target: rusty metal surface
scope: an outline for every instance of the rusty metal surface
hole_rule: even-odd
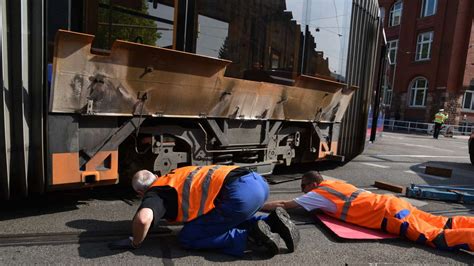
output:
[[[56,37],[53,71],[53,80],[50,111],[56,113],[82,113],[92,115],[109,115],[126,116],[141,114],[154,116],[177,117],[202,117],[244,119],[267,119],[301,121],[313,121],[340,122],[353,94],[354,88],[347,88],[346,84],[314,77],[302,76],[296,78],[294,86],[289,86],[224,77],[225,70],[230,61],[213,58],[172,50],[122,41],[116,41],[109,55],[91,53],[91,46],[94,36],[85,34],[59,30]],[[140,104],[140,100],[146,95],[145,105]]]

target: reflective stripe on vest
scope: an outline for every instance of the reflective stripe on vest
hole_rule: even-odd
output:
[[[324,190],[333,195],[339,198],[344,201],[344,204],[339,218],[343,221],[346,221],[347,214],[351,205],[352,201],[357,198],[357,196],[361,193],[366,191],[362,189],[358,189],[352,193],[349,197],[346,196],[342,193],[331,188],[322,186],[317,188],[319,189]]]
[[[352,201],[361,193],[365,191],[366,190],[358,189],[357,191],[353,192],[349,198],[347,198],[342,211],[341,216],[341,220],[346,221],[347,214],[351,205]]]
[[[435,116],[435,123],[444,123],[445,119],[446,121],[447,116],[441,113],[437,113]]]
[[[183,214],[183,221],[187,221],[188,220],[189,210],[189,201],[191,184],[194,177],[197,172],[203,168],[201,167],[197,167],[197,168],[188,174],[186,178],[182,192],[182,202],[181,207]]]
[[[179,168],[164,176],[157,178],[150,188],[157,186],[169,186],[175,189],[177,194],[178,207],[176,221],[185,222],[193,220],[199,216],[207,213],[215,207],[213,201],[217,196],[224,182],[225,178],[229,172],[239,166],[228,166],[214,165],[212,166],[192,166]]]
[[[207,172],[205,179],[201,186],[202,190],[202,194],[201,198],[200,207],[198,212],[198,216],[202,215],[204,210],[205,203],[207,199],[208,195],[208,191],[210,184],[211,178],[213,174],[220,166],[216,165]]]

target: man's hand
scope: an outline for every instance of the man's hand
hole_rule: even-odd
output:
[[[139,246],[133,244],[133,237],[130,236],[130,237],[112,242],[108,244],[109,249],[114,250],[132,250],[138,248]]]

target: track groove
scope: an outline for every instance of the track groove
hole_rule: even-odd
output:
[[[22,234],[10,234],[0,235],[0,247],[15,246],[27,246],[50,245],[75,244],[83,243],[106,242],[119,239],[124,238],[130,235],[130,231],[109,231],[107,232],[66,232],[44,233]],[[147,238],[155,238],[171,234],[171,230],[167,228],[160,228],[160,229],[149,234]]]

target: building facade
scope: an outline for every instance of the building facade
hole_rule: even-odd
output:
[[[474,0],[379,0],[384,27],[386,35],[389,58],[389,66],[384,100],[387,117],[394,119],[423,122],[432,122],[435,113],[442,108],[448,112],[449,116],[447,123],[452,124],[474,123],[474,54],[473,50],[474,38],[473,34]]]

